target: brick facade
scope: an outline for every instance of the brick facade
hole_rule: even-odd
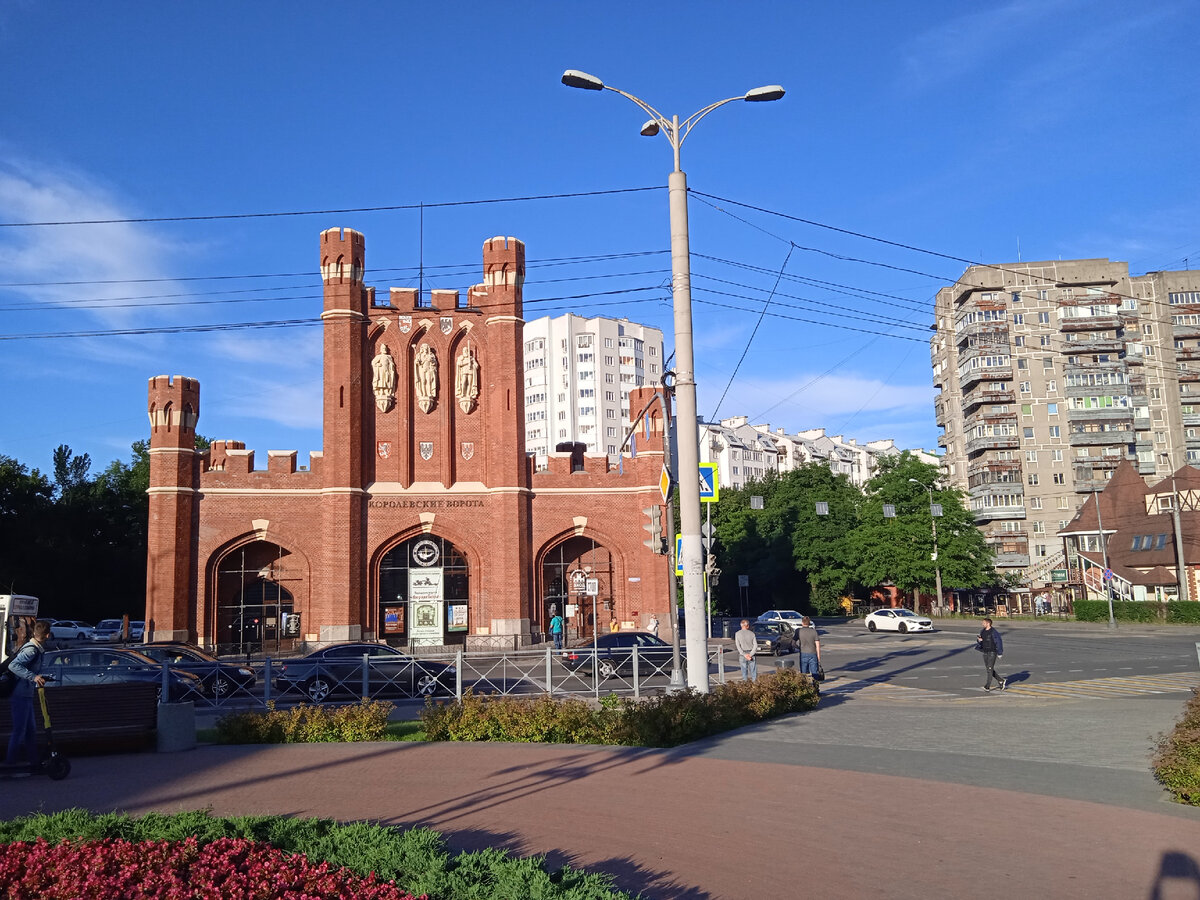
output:
[[[264,470],[240,441],[215,441],[207,452],[193,450],[200,407],[200,384],[192,378],[159,376],[150,380],[151,462],[147,620],[154,639],[190,640],[225,651],[273,650],[344,639],[523,646],[547,631],[549,603],[578,607],[568,623],[571,633],[590,634],[592,602],[582,594],[588,577],[599,581],[596,616],[605,628],[611,614],[627,627],[643,627],[652,613],[668,624],[668,562],[643,546],[643,509],[660,502],[658,483],[662,462],[661,412],[652,404],[648,436],[639,435],[639,455],[614,465],[607,456],[551,455],[545,471],[537,471],[524,446],[523,315],[524,244],[513,238],[494,237],[483,245],[483,282],[465,291],[435,291],[423,299],[415,289],[393,288],[383,305],[363,283],[366,241],[359,232],[334,228],[320,234],[320,261],[324,292],[323,449],[298,468],[296,451],[268,451]],[[653,388],[638,388],[629,395],[634,415],[651,401]],[[297,633],[286,634],[285,614]]]

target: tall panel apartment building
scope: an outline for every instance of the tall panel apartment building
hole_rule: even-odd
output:
[[[1165,476],[1186,462],[1200,461],[1200,272],[1157,272],[1131,277],[1126,262],[1092,259],[971,266],[953,286],[942,288],[936,298],[936,334],[930,342],[935,385],[940,391],[935,404],[946,483],[967,491],[977,524],[996,553],[999,573],[1019,575],[1034,590],[1053,583],[1056,571],[1066,568],[1058,535],[1093,491],[1101,490],[1121,459],[1131,459],[1143,475]]]
[[[556,318],[544,317],[527,322],[524,327],[526,451],[543,457],[564,441],[586,443],[586,454],[617,454],[630,423],[629,392],[641,386],[657,387],[662,377],[664,353],[662,330],[619,319],[589,318],[568,314]]]

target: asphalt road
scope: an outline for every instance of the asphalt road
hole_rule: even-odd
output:
[[[1200,640],[1200,628],[1123,625],[1111,631],[1102,625],[1036,621],[996,622],[1004,639],[1005,653],[996,670],[1007,678],[1013,692],[1075,682],[1129,679],[1161,679],[1164,685],[1198,670],[1197,644]],[[862,682],[962,694],[980,693],[985,678],[981,655],[973,649],[980,626],[977,622],[957,621],[937,622],[935,632],[918,634],[870,633],[858,621],[820,626],[823,665],[836,684]]]

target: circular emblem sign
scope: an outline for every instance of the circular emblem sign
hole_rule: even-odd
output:
[[[437,563],[440,557],[440,551],[437,545],[434,541],[427,539],[423,539],[413,547],[412,554],[414,561],[419,565],[424,567],[431,566]]]

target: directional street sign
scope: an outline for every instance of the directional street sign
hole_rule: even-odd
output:
[[[699,463],[700,487],[700,498],[702,502],[719,502],[718,463]]]

